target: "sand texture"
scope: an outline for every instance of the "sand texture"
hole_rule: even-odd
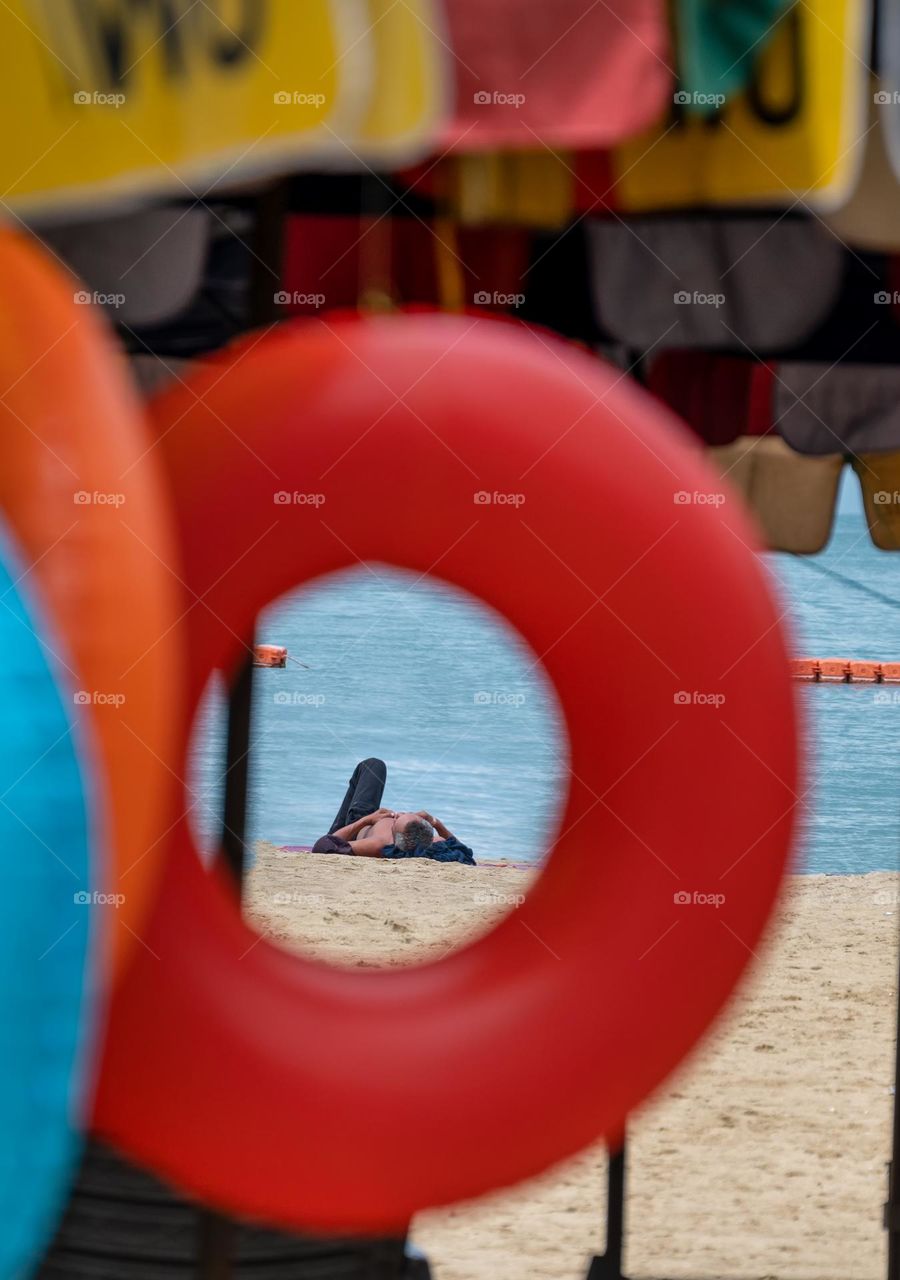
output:
[[[885,1270],[885,1244],[881,1221],[890,1144],[900,876],[873,874],[847,877],[796,877],[790,885],[763,956],[728,1013],[696,1056],[632,1122],[629,1163],[626,1271],[634,1277],[784,1277],[799,1280],[876,1280]],[[302,854],[286,855],[262,843],[248,886],[247,910],[252,923],[272,941],[346,964],[390,964],[440,956],[462,938],[485,929],[527,890],[530,874],[516,869],[475,869],[416,861],[397,863]],[[436,1280],[582,1280],[589,1256],[604,1246],[605,1152],[599,1147],[529,1183],[478,1202],[430,1212],[415,1221],[413,1238],[429,1254]]]

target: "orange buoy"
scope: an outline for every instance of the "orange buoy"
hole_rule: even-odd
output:
[[[820,659],[818,663],[820,674],[819,679],[823,682],[848,682],[850,678],[850,667],[849,660],[842,658],[830,658],[828,659]]]
[[[259,644],[254,647],[254,667],[285,668],[287,659],[287,651],[286,647],[267,644]]]
[[[869,683],[900,682],[900,662],[881,662],[840,658],[819,659],[811,658],[794,658],[789,660],[792,679],[810,682],[848,683],[859,682]]]
[[[848,662],[849,674],[849,681],[854,682],[871,682],[880,683],[882,679],[882,665],[876,662],[856,660],[852,660]]]
[[[820,676],[819,660],[810,658],[791,658],[790,663],[791,675],[793,679],[814,682],[819,680]]]
[[[118,974],[124,971],[129,953],[139,946],[144,920],[154,898],[177,794],[174,751],[179,740],[182,653],[175,571],[177,558],[160,455],[115,347],[95,310],[78,304],[77,284],[35,242],[5,228],[0,235],[0,382],[4,388],[0,408],[4,463],[0,471],[0,505],[21,547],[26,566],[59,632],[71,682],[67,696],[98,746],[94,782],[102,789],[108,808],[96,827],[106,879],[101,886],[120,903],[108,916],[110,942]]]

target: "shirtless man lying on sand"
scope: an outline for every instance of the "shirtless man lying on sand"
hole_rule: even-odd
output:
[[[416,812],[401,812],[379,807],[386,781],[386,765],[380,759],[370,758],[358,764],[350,780],[347,792],[328,835],[319,839],[313,847],[314,852],[347,854],[356,856],[393,858],[424,857],[439,861],[452,861],[474,864],[473,852],[458,840],[443,822],[424,810]]]

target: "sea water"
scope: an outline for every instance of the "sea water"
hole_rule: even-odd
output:
[[[310,844],[329,828],[355,762],[377,755],[389,764],[384,804],[397,809],[428,809],[481,855],[527,861],[538,858],[556,822],[565,783],[567,745],[556,700],[533,657],[510,628],[478,602],[439,583],[375,564],[330,577],[273,605],[259,618],[258,641],[286,645],[292,658],[287,670],[255,670],[248,835],[281,844]],[[798,871],[844,873],[897,868],[900,845],[900,686],[797,686],[807,723],[809,792],[802,795]],[[816,566],[831,568],[852,582],[900,600],[900,559],[874,549],[859,511],[839,515],[829,547],[813,562],[778,554],[765,557],[788,608],[795,653],[900,661],[900,611],[855,587],[824,576]],[[224,721],[221,694],[212,693],[199,729],[191,783],[197,828],[208,845],[220,823],[224,753]]]
[[[900,868],[900,686],[799,684],[797,689],[806,725],[808,792],[803,789],[797,869],[810,872],[849,873]],[[828,548],[815,558],[774,555],[766,557],[788,605],[793,647],[798,656],[851,658],[900,661],[900,553],[882,553],[873,546],[862,513],[839,515]],[[894,607],[859,588],[896,600]],[[845,583],[821,572],[822,568],[849,580]]]

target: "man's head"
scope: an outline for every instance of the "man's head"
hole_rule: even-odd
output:
[[[418,848],[426,848],[432,844],[434,837],[434,830],[429,823],[414,813],[399,813],[394,821],[393,828],[394,844],[402,852],[409,852]]]

